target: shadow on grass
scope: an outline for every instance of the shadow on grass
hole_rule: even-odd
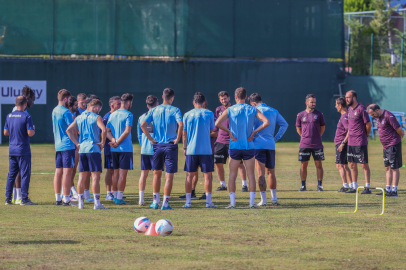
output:
[[[46,244],[77,244],[81,243],[80,241],[66,240],[39,240],[35,241],[9,241],[10,244],[23,245],[29,245]]]

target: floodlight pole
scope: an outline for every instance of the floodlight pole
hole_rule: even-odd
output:
[[[374,75],[373,74],[373,32],[371,35],[371,53],[370,68],[370,76]]]

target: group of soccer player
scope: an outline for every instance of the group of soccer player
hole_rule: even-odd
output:
[[[150,95],[146,98],[147,112],[139,117],[137,127],[138,139],[141,146],[141,174],[139,180],[139,206],[145,206],[144,193],[149,171],[153,169],[153,201],[149,207],[153,209],[171,210],[169,202],[173,184],[174,174],[178,172],[178,144],[182,138],[185,161],[184,169],[186,173],[185,194],[179,199],[187,199],[184,208],[192,208],[191,200],[196,198],[195,188],[198,180],[198,168],[203,172],[205,193],[199,198],[206,201],[206,208],[218,207],[211,201],[213,178],[212,173],[215,169],[221,185],[216,191],[229,191],[230,203],[226,209],[236,208],[235,196],[237,174],[242,178],[242,192],[250,192],[249,208],[259,208],[267,205],[267,179],[269,184],[272,205],[279,205],[276,193],[275,158],[275,144],[287,130],[288,124],[278,111],[266,105],[259,94],[254,93],[248,97],[245,89],[241,87],[234,91],[235,106],[230,103],[231,96],[224,90],[217,95],[221,104],[214,113],[207,109],[208,103],[204,95],[198,91],[193,98],[193,109],[182,115],[180,109],[173,106],[175,91],[167,87],[163,92],[161,106],[157,97]],[[102,169],[102,150],[104,149],[105,182],[107,195],[105,199],[113,201],[117,205],[128,205],[124,196],[128,171],[133,169],[133,153],[132,136],[133,116],[130,111],[134,96],[128,93],[121,96],[115,96],[109,99],[110,110],[102,119],[99,115],[103,105],[96,95],[87,96],[82,93],[75,97],[67,90],[63,89],[58,92],[58,105],[52,112],[53,129],[56,153],[55,157],[56,167],[54,182],[56,205],[84,207],[85,202],[94,203],[94,209],[108,209],[100,203],[100,181]],[[374,104],[366,108],[357,102],[356,91],[348,91],[345,96],[336,99],[336,109],[341,115],[334,140],[336,147],[336,164],[344,184],[339,192],[355,193],[357,189],[358,163],[362,165],[366,182],[363,194],[371,194],[368,160],[367,138],[371,129],[369,114],[376,120],[383,151],[387,183],[385,194],[376,194],[396,197],[399,178],[399,169],[402,165],[401,140],[404,133],[394,115]],[[9,163],[6,192],[6,204],[36,205],[28,197],[31,168],[31,156],[29,138],[35,134],[35,127],[26,109],[34,104],[35,97],[30,87],[24,87],[22,96],[17,97],[15,110],[7,116],[3,134],[10,136]],[[324,151],[321,138],[325,129],[324,115],[316,109],[316,95],[308,94],[305,101],[306,109],[297,115],[296,124],[297,131],[301,138],[299,153],[301,185],[299,191],[306,191],[307,169],[311,154],[315,162],[318,183],[317,190],[322,191]],[[259,204],[255,203],[256,187],[255,170],[257,174],[261,200]],[[225,179],[224,165],[227,161],[230,156],[228,188]],[[162,204],[160,198],[162,171],[165,171],[165,184]],[[76,189],[73,182],[78,166],[79,178]],[[93,199],[90,192],[90,176],[92,180]],[[280,125],[279,132],[275,135],[276,125]]]

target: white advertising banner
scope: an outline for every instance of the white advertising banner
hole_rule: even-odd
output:
[[[1,104],[15,104],[16,97],[21,96],[23,87],[27,85],[34,91],[36,99],[34,104],[46,104],[46,81],[35,81],[13,80],[0,80],[0,100]]]

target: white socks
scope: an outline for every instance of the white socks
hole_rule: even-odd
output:
[[[353,186],[353,183],[350,183],[349,185],[349,189],[350,187],[352,190]]]
[[[246,180],[242,180],[242,186],[247,186],[247,181]]]
[[[71,190],[72,194],[74,195],[78,195],[76,188],[73,186],[72,185]]]
[[[84,202],[84,194],[78,194],[78,196],[79,208],[83,208]]]
[[[255,204],[255,192],[250,192],[250,204]]]
[[[368,188],[370,187],[370,183],[365,183],[365,187]]]
[[[114,198],[117,198],[117,195],[118,191],[112,191]]]
[[[139,191],[139,203],[144,203],[144,191]]]
[[[230,198],[230,202],[233,206],[234,205],[236,204],[235,199],[235,193],[234,192],[230,192],[229,194]]]
[[[160,193],[159,192],[157,193],[153,193],[153,203],[160,203]]]
[[[186,193],[186,204],[191,204],[191,193]]]
[[[170,196],[168,196],[164,195],[163,198],[164,203],[163,206],[166,207],[168,206]]]
[[[220,181],[220,182],[223,187],[227,187],[226,184],[226,182],[224,181]]]
[[[96,206],[100,206],[100,194],[93,194],[94,196],[94,205]]]
[[[16,188],[16,200],[22,199],[21,190],[21,188]]]
[[[59,193],[55,194],[56,201],[61,201],[61,195],[62,194]]]
[[[69,197],[71,196],[64,196],[64,198],[63,198],[65,203],[69,203],[71,198]]]
[[[118,200],[122,200],[123,198],[123,192],[125,191],[117,191],[117,198]]]
[[[354,189],[358,189],[358,183],[357,182],[353,182],[353,187]]]
[[[345,188],[349,188],[349,187],[348,183],[344,183],[343,186]]]
[[[397,192],[397,188],[398,186],[393,185],[393,189],[391,189],[395,192]]]
[[[267,203],[266,192],[267,191],[261,191],[260,190],[261,200],[263,203]]]
[[[211,200],[212,193],[207,193],[206,191],[205,195],[206,193],[206,204],[211,204],[212,203]]]
[[[13,198],[15,201],[17,196],[16,192],[16,188],[13,188]]]
[[[90,199],[90,194],[89,190],[86,190],[85,188],[84,193],[84,199],[87,199],[85,200]]]
[[[390,192],[391,190],[391,185],[386,185],[386,191]]]
[[[271,201],[277,201],[276,189],[272,189],[270,190],[271,194]]]

